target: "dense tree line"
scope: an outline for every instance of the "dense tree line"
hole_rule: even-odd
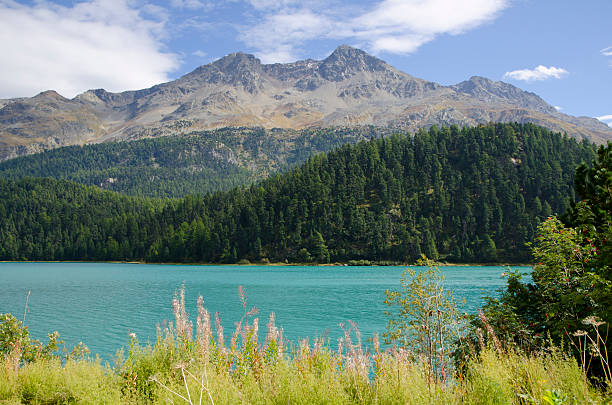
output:
[[[274,175],[252,186],[178,199],[149,199],[124,196],[69,182],[43,179],[0,180],[0,260],[34,259],[139,260],[167,262],[236,262],[242,259],[305,262],[345,261],[352,259],[411,261],[424,254],[431,258],[462,262],[529,261],[529,253],[524,243],[533,239],[537,224],[550,215],[564,212],[574,198],[573,182],[575,169],[582,162],[591,162],[595,154],[594,144],[577,141],[530,124],[493,124],[471,128],[449,128],[422,130],[413,136],[395,135],[343,146],[332,152],[311,157],[301,166],[285,173]]]
[[[550,348],[551,343],[566,348],[573,353],[586,372],[599,378],[599,382],[612,384],[612,376],[608,353],[612,353],[612,341],[609,337],[609,326],[612,320],[612,216],[612,143],[598,148],[597,159],[591,167],[582,164],[576,171],[575,189],[580,201],[572,204],[562,217],[564,222],[554,217],[548,218],[540,224],[531,246],[534,260],[534,266],[529,278],[523,279],[521,273],[509,273],[507,285],[496,298],[489,298],[483,309],[485,317],[474,317],[472,321],[471,346],[478,349],[478,331],[488,330],[483,323],[484,319],[494,328],[498,340],[509,346],[527,351],[537,351]]]
[[[69,146],[0,162],[0,177],[16,180],[25,177],[47,177],[69,180],[131,195],[155,197],[182,197],[189,194],[200,194],[231,189],[240,185],[250,184],[266,177],[273,172],[284,171],[303,162],[311,156],[347,144],[382,136],[389,133],[389,129],[371,127],[355,128],[324,128],[296,130],[252,128],[225,128],[209,131],[197,131],[184,135],[143,139],[127,142],[115,142],[77,146]]]

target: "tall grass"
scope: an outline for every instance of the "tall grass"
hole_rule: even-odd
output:
[[[205,307],[203,297],[198,298],[195,328],[185,308],[184,290],[178,291],[173,300],[174,322],[159,330],[155,345],[141,345],[134,335],[128,348],[119,352],[114,367],[104,366],[98,361],[87,359],[42,358],[22,363],[15,369],[13,353],[4,353],[0,370],[0,403],[62,404],[66,403],[127,404],[370,404],[599,404],[610,403],[609,394],[593,387],[585,380],[583,371],[574,359],[557,350],[539,354],[527,354],[496,348],[484,348],[478,357],[470,360],[464,373],[446,381],[431,379],[423,363],[416,362],[408,349],[394,348],[383,350],[374,336],[371,350],[365,350],[358,328],[353,322],[341,325],[345,332],[337,347],[326,346],[322,340],[302,341],[294,345],[287,343],[272,314],[263,329],[256,310],[248,307],[245,291],[241,288],[239,295],[244,311],[231,336],[227,340],[217,314],[213,318]]]

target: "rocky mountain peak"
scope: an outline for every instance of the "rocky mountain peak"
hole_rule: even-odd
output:
[[[248,54],[241,52],[237,52],[225,56],[211,64],[220,70],[226,72],[232,71],[249,70],[261,70],[261,61],[252,54]]]
[[[63,101],[67,101],[69,100],[62,96],[54,90],[48,90],[40,93],[33,97],[33,100],[44,100]]]
[[[469,79],[451,87],[456,91],[470,95],[486,102],[510,102],[531,109],[547,113],[556,113],[555,109],[534,93],[524,91],[513,85],[500,81],[496,81],[480,76],[473,76]]]
[[[390,67],[383,61],[366,53],[362,50],[345,45],[341,45],[329,56],[323,60],[319,68],[319,71],[322,77],[331,81],[341,81],[359,72],[368,72],[385,71]]]
[[[342,44],[335,49],[326,59],[343,57],[350,58],[358,58],[366,56],[370,56],[366,52],[360,49],[352,47],[346,44]]]
[[[487,94],[491,91],[495,91],[495,82],[487,78],[479,76],[472,76],[471,78],[458,84],[454,86],[453,85],[454,89],[460,92],[475,96]]]
[[[108,100],[109,93],[105,90],[100,88],[101,89],[96,89],[88,90],[76,96],[75,99],[89,102],[94,103],[101,103]]]
[[[260,60],[253,55],[241,52],[237,52],[228,55],[210,64],[201,66],[190,73],[177,80],[181,85],[188,84],[196,87],[203,82],[213,84],[226,84],[241,87],[250,93],[255,93],[261,88],[261,78],[263,71],[263,66]]]

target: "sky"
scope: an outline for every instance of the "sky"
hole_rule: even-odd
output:
[[[560,111],[571,115],[596,117],[612,126],[612,0],[301,0],[0,0],[0,98],[29,97],[51,88],[69,99],[89,89],[102,88],[114,92],[144,88],[178,78],[200,66],[237,51],[252,53],[266,63],[325,58],[339,45],[346,44],[359,48],[414,76],[446,85],[455,84],[476,75],[504,81],[537,94]]]

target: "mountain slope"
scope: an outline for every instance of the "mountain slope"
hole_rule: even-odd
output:
[[[111,142],[79,146],[68,146],[0,162],[0,178],[19,179],[25,177],[50,177],[70,180],[87,185],[92,185],[126,194],[153,197],[182,197],[188,194],[199,194],[224,190],[265,178],[271,174],[304,162],[308,157],[340,146],[390,134],[389,129],[370,127],[353,128],[322,128],[298,130],[266,130],[262,128],[226,128],[208,131],[198,131],[182,136],[169,136],[136,140],[131,142]]]
[[[593,145],[566,138],[530,124],[496,124],[460,130],[456,127],[419,131],[414,137],[396,135],[342,147],[332,152],[315,156],[299,167],[285,173],[273,176],[251,187],[205,195],[166,200],[129,197],[65,181],[26,178],[17,182],[0,178],[0,260],[139,260],[175,262],[235,262],[241,259],[258,260],[265,256],[276,261],[347,261],[351,259],[413,261],[423,252],[429,257],[459,262],[526,261],[530,258],[525,243],[533,238],[538,223],[549,215],[563,213],[574,196],[573,180],[576,166],[583,161],[590,162],[595,155]]]
[[[50,91],[29,99],[3,100],[0,106],[0,160],[55,146],[114,140],[131,140],[145,137],[178,134],[199,130],[224,127],[302,128],[339,126],[348,127],[367,125],[384,126],[413,131],[418,128],[434,125],[452,125],[466,126],[490,122],[533,122],[553,130],[601,143],[612,138],[612,128],[592,118],[569,116],[558,112],[538,96],[506,83],[475,77],[453,86],[444,86],[413,77],[360,50],[346,46],[341,46],[322,61],[308,60],[285,64],[263,64],[251,54],[235,53],[198,68],[177,80],[137,91],[110,93],[102,89],[88,91],[70,100],[50,97]]]

